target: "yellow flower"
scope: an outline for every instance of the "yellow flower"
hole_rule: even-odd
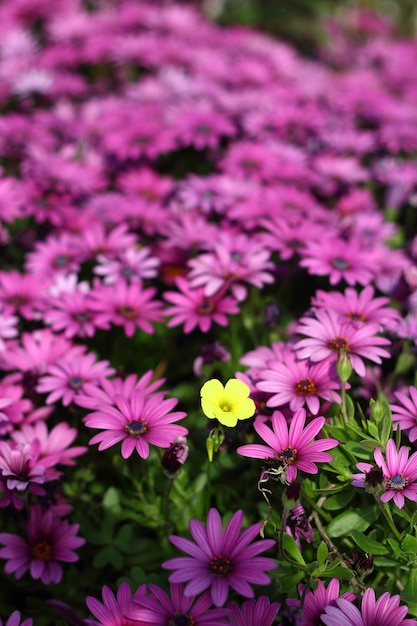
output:
[[[217,379],[208,380],[201,389],[201,404],[203,412],[208,418],[212,419],[216,418],[221,424],[232,427],[236,425],[237,421],[250,418],[255,412],[255,404],[253,400],[249,398],[250,388],[243,381],[234,378],[228,380],[225,386]]]

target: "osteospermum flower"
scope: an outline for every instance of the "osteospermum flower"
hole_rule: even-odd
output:
[[[135,619],[135,624],[139,622],[154,626],[185,626],[189,625],[196,626],[227,626],[223,618],[227,614],[227,610],[220,608],[211,608],[213,603],[210,592],[207,591],[197,599],[194,595],[190,596],[184,596],[183,585],[178,583],[170,583],[170,596],[158,586],[153,584],[148,585],[151,595],[132,598],[137,608],[128,615]]]
[[[302,317],[295,331],[307,337],[295,343],[294,347],[300,359],[309,358],[313,363],[329,358],[336,359],[343,351],[349,358],[353,368],[359,376],[364,376],[366,372],[363,357],[379,364],[382,362],[382,357],[390,357],[390,353],[383,346],[389,345],[390,341],[383,337],[377,336],[379,325],[374,323],[367,324],[361,328],[355,328],[349,323],[341,321],[335,311],[320,309],[315,312],[315,317]]]
[[[302,626],[321,626],[320,616],[327,606],[333,606],[336,600],[340,597],[350,603],[355,600],[355,596],[352,592],[347,592],[339,596],[340,582],[335,578],[331,580],[326,588],[322,581],[319,580],[317,588],[313,590],[308,589],[305,594],[303,586],[299,587],[300,595],[304,596],[302,611]],[[301,600],[291,600],[291,606],[301,606]]]
[[[228,596],[229,587],[244,597],[251,598],[255,595],[250,584],[265,585],[270,584],[270,577],[264,572],[278,567],[273,559],[257,556],[275,545],[275,540],[265,539],[251,543],[260,532],[263,523],[255,523],[240,533],[244,514],[242,509],[234,513],[223,531],[221,518],[217,509],[213,508],[208,512],[206,528],[198,519],[191,519],[189,523],[190,532],[195,542],[178,536],[169,536],[171,543],[191,556],[170,559],[162,564],[163,569],[176,570],[168,576],[171,583],[187,582],[184,591],[184,596],[192,596],[210,588],[213,602],[216,607],[224,606]]]
[[[32,626],[33,622],[33,619],[31,618],[26,619],[21,622],[21,618],[20,613],[19,611],[14,611],[9,617],[6,621],[4,626]],[[3,622],[0,618],[0,626],[3,626]]]
[[[368,588],[363,595],[360,610],[347,600],[343,598],[335,599],[335,606],[327,606],[324,613],[320,617],[321,621],[327,626],[417,626],[417,621],[413,619],[404,619],[408,611],[408,607],[404,605],[400,606],[400,596],[396,595],[392,596],[387,592],[383,594],[376,601],[374,589]]]
[[[112,404],[100,404],[95,411],[86,416],[85,421],[86,426],[93,428],[105,429],[90,440],[90,445],[99,443],[99,451],[104,450],[122,441],[121,452],[123,458],[129,458],[135,449],[144,460],[149,456],[149,444],[164,448],[168,448],[177,437],[187,435],[188,431],[185,427],[171,423],[185,417],[186,413],[181,411],[171,412],[178,401],[174,399],[164,399],[164,392],[159,392],[151,396],[141,389],[135,389],[131,394],[128,399],[120,395],[115,395]]]
[[[230,603],[227,607],[231,612],[229,619],[231,626],[271,626],[280,607],[280,603],[276,602],[270,602],[269,598],[265,596],[262,596],[257,599],[246,600],[240,607],[235,603]]]
[[[318,471],[316,462],[332,461],[332,456],[323,451],[336,447],[339,441],[329,438],[312,441],[322,428],[325,422],[325,417],[318,417],[313,420],[305,428],[306,412],[302,407],[292,417],[289,429],[284,415],[279,411],[274,411],[272,418],[272,430],[265,423],[255,422],[254,428],[267,445],[261,444],[251,444],[240,446],[236,451],[243,456],[265,460],[269,468],[281,472],[288,483],[294,482],[298,469],[315,475]]]
[[[254,415],[256,407],[254,401],[249,397],[250,389],[248,385],[239,379],[229,379],[225,386],[217,379],[211,379],[204,384],[201,389],[201,404],[204,414],[211,419],[216,419],[223,425],[232,427],[236,425],[238,420],[248,419]]]
[[[36,505],[31,508],[29,520],[27,526],[27,539],[10,533],[0,533],[0,542],[4,547],[0,549],[0,558],[6,559],[5,572],[9,574],[14,573],[16,578],[20,579],[28,569],[33,579],[41,579],[44,584],[59,583],[62,577],[62,567],[61,562],[75,562],[80,557],[73,551],[86,543],[84,539],[77,536],[79,525],[70,523],[55,515],[51,510],[44,512],[40,506]]]
[[[385,492],[381,496],[381,501],[386,502],[393,498],[396,505],[401,509],[404,505],[404,499],[407,498],[413,501],[417,501],[417,452],[415,452],[409,457],[408,447],[403,446],[397,451],[394,440],[390,439],[387,443],[386,448],[386,461],[384,459],[380,448],[376,448],[374,452],[375,463],[381,468],[383,475]]]
[[[127,616],[130,612],[134,611],[136,605],[133,602],[133,596],[128,582],[122,582],[118,588],[116,598],[108,586],[104,585],[102,589],[102,602],[91,596],[86,597],[86,603],[90,611],[98,621],[94,622],[102,626],[144,626],[144,622],[135,620],[130,620]],[[141,585],[134,595],[138,599],[146,596],[146,585]]]
[[[390,406],[392,413],[392,419],[395,425],[400,427],[402,431],[406,431],[410,442],[417,440],[417,388],[410,386],[408,388],[408,393],[398,391],[393,394],[400,403],[401,404],[391,404]]]

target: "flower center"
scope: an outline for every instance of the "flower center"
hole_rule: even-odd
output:
[[[7,299],[8,303],[14,306],[18,307],[23,305],[27,303],[28,299],[26,295],[20,294],[14,294]]]
[[[55,257],[54,262],[55,267],[64,267],[69,264],[70,260],[70,256],[66,254],[60,254]]]
[[[138,419],[140,420],[133,420],[128,423],[124,425],[124,429],[128,435],[135,437],[139,437],[143,435],[148,429],[147,422],[144,420]]]
[[[205,299],[198,305],[197,309],[197,313],[201,315],[209,315],[213,312],[215,308],[214,301],[210,299]]]
[[[351,319],[352,321],[356,321],[365,322],[367,318],[361,313],[357,312],[351,312],[347,314],[347,317]]]
[[[131,306],[127,305],[122,305],[117,308],[117,312],[124,318],[130,320],[134,319],[136,318],[138,314],[137,309]]]
[[[345,270],[349,268],[350,264],[347,260],[342,257],[336,257],[331,260],[332,265],[335,269],[340,270]]]
[[[76,390],[80,389],[82,387],[83,383],[84,382],[82,378],[78,376],[72,376],[68,381],[68,386],[73,389]]]
[[[298,450],[294,448],[290,447],[286,447],[288,448],[282,448],[281,454],[279,455],[279,459],[285,463],[286,465],[294,463],[297,459]]]
[[[174,615],[170,618],[168,622],[168,626],[194,626],[196,622],[195,621],[192,617],[192,616],[181,613],[180,614],[177,610]]]
[[[409,477],[404,476],[404,474],[400,472],[400,473],[394,476],[388,476],[386,479],[386,486],[385,484],[386,489],[398,490],[401,491],[405,489],[408,485],[410,480]]]
[[[221,555],[218,555],[211,560],[209,564],[211,572],[218,576],[224,576],[228,574],[231,569],[231,564],[230,559],[226,558]]]
[[[91,317],[89,313],[87,312],[81,311],[74,314],[74,320],[80,323],[85,323],[89,321],[90,321]]]
[[[52,555],[52,548],[50,544],[44,539],[39,541],[31,547],[31,550],[33,558],[38,559],[43,561],[47,561],[51,559]]]
[[[310,377],[305,379],[301,379],[297,381],[295,388],[296,394],[300,396],[312,395],[316,393],[317,389],[316,385]]]
[[[331,340],[329,341],[328,346],[331,350],[338,353],[339,352],[343,350],[347,351],[348,353],[350,347],[348,341],[345,337],[337,336]]]

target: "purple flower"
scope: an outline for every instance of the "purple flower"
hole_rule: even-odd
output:
[[[271,603],[267,596],[262,596],[257,599],[252,599],[244,602],[240,608],[236,603],[231,603],[226,607],[232,611],[229,618],[231,626],[271,626],[280,607],[280,603],[276,602]]]
[[[8,617],[7,622],[6,621],[4,626],[32,626],[33,622],[34,621],[30,618],[26,619],[25,620],[21,622],[20,619],[21,619],[19,611],[15,611]],[[0,626],[3,626],[3,622],[0,618]]]
[[[183,594],[189,596],[203,592],[210,587],[213,603],[218,607],[223,606],[227,600],[229,587],[244,597],[252,598],[254,594],[251,584],[266,585],[270,583],[270,577],[264,572],[277,567],[276,561],[257,555],[275,545],[275,540],[265,539],[250,543],[260,532],[263,523],[255,523],[240,533],[244,512],[240,510],[234,513],[223,531],[221,518],[217,509],[213,508],[208,512],[206,528],[198,519],[191,519],[189,523],[190,532],[195,542],[178,536],[169,536],[170,542],[191,556],[170,559],[162,564],[162,568],[177,570],[169,575],[169,581],[175,583],[188,581]]]
[[[4,479],[8,490],[15,489],[20,492],[25,491],[29,486],[29,491],[38,495],[44,494],[44,490],[38,486],[45,482],[45,467],[37,461],[35,455],[29,442],[9,445],[6,441],[0,441],[0,473]]]
[[[313,590],[308,589],[304,595],[304,586],[300,584],[299,589],[300,596],[304,597],[302,609],[302,626],[319,626],[322,624],[320,617],[327,606],[334,606],[335,600],[339,598],[339,590],[340,584],[338,579],[334,578],[329,583],[326,590],[325,585],[319,579],[317,588]],[[346,592],[341,596],[345,601],[350,603],[355,600],[355,595],[350,592]],[[294,599],[290,599],[287,603],[294,607],[300,607],[302,601]],[[347,624],[345,626],[351,626]]]
[[[79,528],[79,524],[71,524],[55,515],[51,510],[44,512],[40,506],[36,505],[30,509],[30,516],[27,526],[27,539],[10,533],[0,533],[0,541],[4,546],[0,551],[0,558],[8,559],[4,571],[9,574],[14,573],[19,580],[28,569],[33,579],[41,579],[44,584],[59,583],[62,577],[62,569],[61,562],[73,562],[78,560],[78,556],[73,550],[85,544],[84,538],[76,536]]]
[[[361,611],[357,608],[349,601],[343,598],[335,599],[335,606],[327,606],[324,613],[321,616],[321,621],[327,626],[417,626],[417,621],[413,619],[404,619],[408,611],[408,607],[404,605],[400,606],[400,596],[396,595],[392,596],[387,592],[383,594],[376,601],[374,589],[368,588],[363,595],[361,605]]]
[[[149,456],[149,444],[164,448],[168,448],[177,437],[187,435],[188,431],[185,427],[171,424],[174,422],[185,417],[186,413],[180,411],[170,412],[177,403],[177,399],[164,399],[164,392],[158,392],[151,396],[145,391],[141,389],[135,389],[128,399],[120,395],[115,395],[113,399],[114,404],[99,404],[95,411],[86,416],[85,423],[88,427],[103,429],[105,431],[96,435],[90,440],[89,445],[99,443],[99,450],[104,450],[122,441],[121,452],[123,458],[129,458],[135,449],[144,460]]]
[[[285,416],[280,411],[274,411],[272,418],[272,429],[260,422],[254,422],[254,428],[267,445],[259,444],[250,444],[238,447],[237,452],[243,456],[267,460],[269,470],[276,470],[282,473],[286,481],[290,483],[296,479],[297,469],[314,474],[318,472],[316,462],[332,461],[332,456],[323,451],[336,447],[339,441],[330,438],[311,441],[320,431],[325,421],[325,417],[318,417],[313,420],[305,428],[306,414],[305,409],[300,409],[293,414],[289,430]]]
[[[102,589],[102,602],[91,596],[86,597],[86,603],[91,613],[97,618],[98,622],[92,622],[103,626],[144,626],[144,622],[129,619],[126,615],[135,610],[135,605],[133,602],[133,598],[129,584],[123,581],[118,588],[116,598],[108,586],[104,585]],[[146,597],[146,586],[142,585],[135,593],[135,599],[139,600],[142,597]]]
[[[194,595],[188,596],[184,594],[183,585],[176,583],[170,583],[170,596],[158,586],[153,584],[148,585],[151,592],[151,596],[134,596],[133,601],[137,605],[134,610],[129,612],[128,616],[135,620],[134,624],[141,623],[154,626],[164,626],[168,624],[172,626],[227,626],[223,618],[228,614],[227,609],[217,608],[211,609],[213,602],[209,590],[197,599]]]
[[[394,395],[401,404],[391,404],[390,407],[392,411],[392,419],[395,425],[400,427],[402,431],[408,431],[407,434],[410,442],[417,440],[417,389],[412,386],[408,386],[408,394],[400,391],[394,392]]]
[[[386,461],[385,461],[379,448],[375,449],[374,454],[375,462],[383,471],[385,492],[381,496],[381,501],[386,502],[392,499],[399,508],[404,507],[404,497],[417,502],[417,451],[408,457],[409,452],[407,447],[403,446],[397,451],[394,440],[390,439],[387,443],[386,448]]]

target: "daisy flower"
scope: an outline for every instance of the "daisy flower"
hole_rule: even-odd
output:
[[[145,246],[137,249],[132,247],[119,252],[115,257],[109,257],[103,254],[97,256],[98,265],[94,267],[93,272],[98,275],[103,277],[103,282],[108,285],[112,285],[116,283],[120,280],[125,280],[129,283],[136,282],[141,282],[145,279],[157,276],[157,269],[160,263],[159,259],[151,255],[151,251],[149,247]]]
[[[335,578],[331,580],[326,588],[322,581],[319,580],[317,588],[313,590],[308,589],[304,596],[303,592],[303,586],[299,586],[299,591],[304,597],[302,612],[302,626],[320,626],[321,622],[320,617],[327,606],[333,606],[339,597],[343,598],[347,602],[351,603],[355,600],[355,596],[352,592],[347,592],[339,596],[340,581]],[[291,606],[301,606],[300,600],[295,600],[291,599]]]
[[[21,623],[21,619],[20,612],[18,611],[14,611],[9,617],[5,623],[4,626],[32,626],[34,620],[30,618],[23,620]],[[3,626],[3,622],[0,618],[0,626]]]
[[[272,429],[262,422],[254,422],[254,429],[267,445],[261,444],[251,444],[240,446],[237,450],[238,454],[246,457],[262,459],[268,463],[268,467],[282,471],[285,479],[289,484],[296,479],[298,469],[315,475],[318,471],[316,462],[332,461],[332,456],[324,451],[335,447],[339,444],[337,440],[329,438],[312,441],[322,428],[325,422],[325,417],[318,417],[314,419],[305,427],[306,411],[301,408],[292,417],[289,430],[285,416],[280,411],[274,411],[272,418]]]
[[[146,597],[146,586],[142,584],[133,596],[128,582],[122,582],[118,588],[116,597],[112,592],[108,586],[104,585],[102,589],[102,602],[91,596],[87,596],[86,601],[89,610],[98,621],[93,623],[103,626],[144,626],[144,622],[131,620],[127,617],[128,613],[134,610],[136,605],[132,602],[134,596],[138,601],[142,597]]]
[[[412,454],[409,459],[409,452],[407,447],[403,446],[397,451],[394,440],[390,439],[387,443],[386,448],[386,461],[384,459],[380,448],[376,448],[374,452],[374,458],[377,466],[381,468],[383,475],[385,492],[381,496],[381,501],[386,502],[393,498],[396,505],[401,509],[404,505],[404,499],[407,498],[413,501],[417,501],[417,451]]]
[[[335,599],[335,606],[327,606],[324,613],[320,617],[321,621],[327,626],[417,626],[417,621],[413,619],[404,619],[408,611],[408,607],[404,605],[400,606],[400,596],[396,595],[392,596],[387,592],[383,594],[376,600],[375,593],[372,588],[367,588],[363,596],[361,603],[361,611],[350,602],[343,598]]]
[[[197,327],[204,333],[209,331],[213,323],[223,326],[228,326],[228,315],[239,313],[239,308],[235,299],[229,296],[220,295],[220,293],[206,296],[204,287],[192,288],[186,278],[178,277],[175,282],[180,292],[169,291],[164,293],[164,298],[169,302],[173,304],[165,310],[165,315],[172,316],[166,326],[172,327],[184,324],[183,329],[184,333],[188,334]]]
[[[188,596],[184,595],[183,585],[178,583],[170,583],[170,596],[158,586],[150,583],[148,586],[151,596],[132,597],[137,609],[128,613],[131,618],[147,625],[158,626],[165,626],[169,624],[173,626],[185,626],[189,625],[196,626],[227,626],[223,618],[229,612],[225,609],[219,608],[211,608],[213,603],[210,592],[207,591],[197,599],[194,595]]]
[[[235,603],[230,603],[226,606],[231,612],[229,619],[231,626],[271,626],[275,618],[280,607],[280,603],[276,602],[271,603],[268,597],[264,596],[260,596],[259,598],[245,601],[240,607]]]
[[[8,575],[14,572],[16,579],[20,579],[29,569],[33,579],[41,579],[44,584],[59,583],[62,578],[62,567],[61,562],[76,562],[80,557],[73,551],[86,543],[84,539],[77,536],[79,525],[69,523],[54,514],[51,510],[44,512],[40,506],[36,505],[30,509],[30,514],[27,526],[27,539],[10,533],[0,533],[0,542],[4,547],[0,549],[0,558],[6,559],[5,571]]]
[[[363,357],[379,364],[382,362],[381,357],[390,358],[390,353],[382,346],[388,346],[391,342],[386,338],[377,336],[379,329],[379,324],[371,323],[357,329],[347,322],[341,322],[336,312],[332,310],[319,309],[314,312],[316,317],[302,317],[295,331],[307,337],[298,341],[293,345],[300,359],[308,358],[314,362],[322,361],[330,357],[336,360],[342,351],[349,357],[353,368],[360,377],[364,376],[366,371]]]
[[[413,442],[417,440],[417,388],[410,386],[408,388],[408,393],[397,391],[393,394],[400,403],[401,404],[391,404],[390,406],[392,413],[392,419],[396,427],[400,427],[402,431],[406,431],[410,442]]]
[[[9,339],[18,336],[18,331],[16,327],[19,321],[17,317],[12,315],[3,315],[1,312],[1,305],[0,308],[0,352],[6,350],[6,343],[3,339]]]
[[[188,430],[184,427],[172,423],[185,417],[186,413],[181,411],[171,412],[178,402],[176,399],[164,399],[164,392],[158,392],[151,396],[140,389],[135,389],[131,394],[128,399],[120,395],[115,395],[113,400],[114,406],[110,404],[100,404],[95,411],[87,415],[84,421],[87,427],[104,429],[90,440],[90,445],[99,443],[99,450],[105,450],[121,441],[121,453],[123,458],[129,458],[135,449],[144,460],[149,457],[149,444],[167,449],[178,436],[184,436],[188,434]]]
[[[169,537],[171,543],[191,556],[172,558],[162,564],[163,569],[176,570],[168,576],[171,583],[187,582],[184,591],[184,596],[193,596],[210,588],[212,601],[216,607],[222,607],[226,603],[230,587],[239,594],[248,598],[253,598],[255,594],[250,584],[265,585],[270,584],[270,578],[264,571],[277,568],[277,564],[273,559],[257,556],[272,547],[276,541],[269,539],[264,539],[251,543],[254,538],[259,535],[263,523],[255,523],[240,533],[244,514],[242,509],[234,513],[223,531],[221,518],[217,509],[211,508],[207,516],[206,528],[198,519],[190,519],[189,528],[194,541],[174,535]]]

